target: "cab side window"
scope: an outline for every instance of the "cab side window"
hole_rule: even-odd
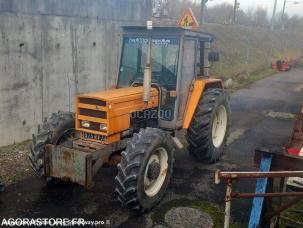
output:
[[[202,76],[204,76],[204,52],[205,48],[204,43],[203,41],[198,41],[197,44],[197,51],[196,62],[195,66],[196,66],[195,72],[197,77]]]

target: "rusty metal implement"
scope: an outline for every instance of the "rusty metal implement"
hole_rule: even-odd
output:
[[[221,180],[225,180],[227,184],[225,202],[225,217],[224,228],[229,228],[230,218],[231,202],[233,198],[254,198],[255,211],[252,211],[250,223],[248,227],[255,227],[269,222],[271,218],[278,215],[282,212],[303,199],[303,192],[285,192],[285,178],[290,177],[303,177],[303,173],[302,169],[303,165],[303,158],[289,155],[285,153],[272,153],[267,151],[257,150],[255,152],[255,165],[258,167],[262,166],[266,172],[223,172],[218,169],[215,173],[215,184],[220,184]],[[234,191],[232,185],[233,181],[248,178],[259,178],[257,184],[256,193],[242,193]],[[279,207],[274,211],[270,211],[271,205],[266,210],[261,210],[269,205],[263,204],[263,198],[272,198],[273,197],[296,197],[283,205]],[[280,192],[273,192],[273,178],[281,178]],[[262,158],[266,157],[270,158],[266,168],[262,162]],[[266,192],[267,189],[272,192]],[[263,211],[267,213],[262,215]]]

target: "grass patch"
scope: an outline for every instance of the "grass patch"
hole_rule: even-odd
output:
[[[246,88],[255,82],[265,78],[269,76],[274,74],[276,72],[272,69],[270,68],[266,68],[252,73],[251,74],[247,73],[245,74],[248,76],[244,77],[233,77],[233,84],[231,88],[230,89],[232,92],[243,88]]]
[[[256,81],[264,78],[274,73],[273,69],[271,69],[271,64],[280,59],[283,60],[290,59],[299,59],[302,55],[302,48],[303,32],[275,31],[271,31],[267,29],[255,28],[237,25],[204,24],[203,29],[207,32],[212,33],[216,38],[215,42],[213,43],[212,48],[218,50],[220,54],[220,61],[218,62],[211,63],[211,75],[224,79],[232,78],[234,82],[234,86],[230,89],[233,91],[246,87]]]
[[[300,202],[287,210],[281,214],[280,221],[280,226],[281,228],[292,227],[303,227],[303,200],[300,201]]]
[[[235,76],[240,72],[244,72],[252,73],[260,69],[266,68],[270,68],[271,63],[272,63],[279,59],[287,59],[289,58],[296,59],[302,55],[301,49],[302,43],[303,33],[299,32],[291,33],[288,31],[272,31],[265,29],[261,29],[243,26],[230,26],[215,24],[205,24],[203,27],[204,30],[215,35],[216,39],[212,46],[220,52],[220,60],[218,63],[214,63],[212,70],[214,75],[222,76],[225,78],[229,78]]]
[[[203,201],[194,201],[187,199],[178,199],[164,204],[158,208],[153,211],[152,212],[151,217],[154,223],[159,224],[166,224],[165,221],[165,214],[171,209],[175,207],[188,207],[196,209],[202,212],[206,213],[213,219],[214,225],[215,228],[220,228],[224,226],[224,213],[223,209],[211,203]],[[233,228],[237,228],[244,227],[239,224],[238,224],[231,219],[230,227]]]

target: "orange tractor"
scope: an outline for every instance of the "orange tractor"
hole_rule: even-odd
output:
[[[117,165],[118,172],[115,180],[116,186],[115,191],[118,199],[130,209],[143,212],[152,208],[161,200],[169,183],[173,170],[174,152],[183,145],[175,136],[175,132],[182,129],[187,129],[186,137],[188,142],[188,150],[191,156],[199,161],[210,163],[216,162],[224,151],[229,125],[230,111],[227,95],[220,80],[209,77],[209,60],[213,61],[218,60],[218,53],[210,51],[210,46],[214,39],[212,35],[203,32],[184,29],[177,27],[153,27],[150,23],[149,27],[123,27],[123,45],[118,78],[115,89],[77,95],[75,113],[60,112],[52,114],[38,129],[37,134],[32,137],[30,160],[33,170],[48,181],[60,180],[73,182],[89,188],[93,186],[93,177],[103,165]]]

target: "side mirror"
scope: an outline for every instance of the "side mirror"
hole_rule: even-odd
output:
[[[216,51],[210,51],[208,54],[208,60],[211,62],[218,62],[220,60],[219,53]]]

